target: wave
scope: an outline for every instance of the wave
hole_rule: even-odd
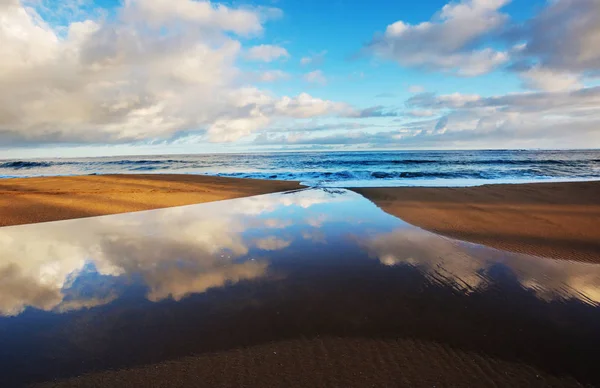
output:
[[[50,167],[55,164],[51,162],[44,162],[22,161],[11,161],[9,162],[1,163],[0,168],[17,169],[27,169],[43,167]]]
[[[493,179],[494,176],[475,171],[457,172],[428,171],[416,172],[362,171],[339,171],[335,172],[324,171],[320,172],[291,172],[269,173],[249,172],[219,173],[215,175],[221,176],[245,178],[266,179],[284,179],[300,180],[323,181],[331,182],[332,181],[363,180],[404,179],[435,178],[441,179],[464,178]]]
[[[161,164],[184,163],[188,163],[188,161],[170,159],[168,160],[122,160],[114,161],[98,162],[98,164],[113,165],[138,165],[157,164]]]
[[[437,165],[441,164],[446,165],[507,165],[524,166],[528,165],[569,166],[576,166],[594,164],[600,162],[600,160],[596,159],[560,160],[540,159],[542,160],[528,159],[515,160],[503,159],[473,160],[474,159],[456,160],[444,158],[438,159],[397,159],[391,160],[387,159],[373,160],[368,159],[364,160],[339,160],[331,159],[304,161],[297,163],[305,167],[326,166],[375,166],[398,165]]]
[[[371,172],[371,177],[378,179],[391,179],[406,178],[410,179],[423,178],[438,178],[442,179],[455,178],[472,178],[489,179],[489,177],[479,172],[460,173],[432,171],[431,172],[426,171],[422,172]]]

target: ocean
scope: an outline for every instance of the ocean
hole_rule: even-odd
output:
[[[15,177],[131,173],[174,173],[212,175],[230,177],[289,180],[296,180],[310,186],[323,187],[400,186],[469,186],[493,183],[522,183],[526,182],[594,180],[600,179],[600,150],[539,151],[493,150],[478,151],[402,151],[368,152],[313,152],[177,155],[135,156],[84,158],[31,159],[25,160],[10,159],[0,160],[0,177],[6,178]]]

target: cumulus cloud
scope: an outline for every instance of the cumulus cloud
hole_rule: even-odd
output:
[[[307,82],[317,84],[324,85],[328,82],[324,74],[321,70],[316,70],[305,74],[303,78]]]
[[[488,47],[475,48],[482,38],[491,33],[498,31],[508,20],[508,16],[500,11],[510,0],[464,0],[460,2],[446,4],[430,21],[414,25],[408,24],[400,20],[388,26],[383,34],[374,38],[366,47],[367,51],[377,56],[395,61],[404,66],[446,71],[466,76],[472,76],[487,73],[508,61],[508,54]]]
[[[246,54],[246,58],[250,60],[256,61],[271,62],[277,59],[284,58],[288,58],[289,54],[285,48],[279,46],[271,45],[258,45],[250,48]]]
[[[376,56],[398,62],[402,66],[447,72],[465,76],[477,76],[501,67],[517,73],[522,80],[524,88],[548,91],[568,90],[583,87],[583,78],[600,76],[600,3],[596,0],[548,0],[545,7],[531,18],[520,23],[511,20],[502,10],[511,0],[463,0],[446,4],[431,20],[414,25],[408,24],[400,20],[388,26],[383,34],[374,38],[366,47],[367,52]]]
[[[305,111],[329,115],[335,114],[336,103],[303,95],[281,98],[254,87],[241,84],[246,75],[235,65],[245,52],[236,36],[251,36],[262,33],[264,21],[276,13],[272,9],[254,8],[234,8],[203,1],[179,0],[133,0],[124,2],[113,17],[72,22],[60,33],[51,28],[32,7],[27,8],[15,1],[4,2],[0,10],[0,57],[0,145],[5,147],[42,144],[90,144],[143,143],[179,139],[184,134],[194,133],[202,141],[232,141],[262,129],[288,113],[277,107],[301,100]],[[250,50],[265,59],[284,54],[276,46],[259,46]],[[271,81],[282,77],[283,73],[264,73],[261,81]],[[276,111],[277,117],[270,117],[268,111]]]

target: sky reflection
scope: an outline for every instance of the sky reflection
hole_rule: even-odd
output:
[[[312,246],[326,246],[326,251],[335,253],[343,243],[356,248],[357,256],[364,255],[377,259],[385,266],[409,265],[416,268],[430,280],[449,286],[466,294],[484,290],[495,283],[489,272],[497,264],[509,269],[524,288],[533,290],[538,297],[544,300],[576,298],[593,305],[600,303],[600,267],[594,264],[560,261],[509,253],[444,238],[409,225],[382,212],[368,201],[351,192],[312,189],[293,193],[266,195],[207,204],[119,215],[4,228],[0,228],[0,315],[15,316],[29,307],[47,311],[64,312],[107,304],[118,298],[117,288],[107,294],[88,292],[84,295],[75,295],[70,285],[75,281],[84,282],[93,275],[103,278],[139,279],[147,289],[146,298],[155,302],[169,298],[180,300],[191,294],[248,280],[268,278],[270,264]],[[294,259],[301,266],[302,259],[300,255]]]
[[[418,341],[430,341],[504,360],[534,365],[532,379],[540,369],[555,373],[574,373],[585,381],[596,381],[594,355],[600,343],[597,328],[600,323],[600,265],[554,260],[505,252],[441,237],[410,225],[385,213],[360,195],[345,190],[311,189],[190,206],[77,220],[0,228],[0,369],[0,386],[11,386],[29,382],[74,376],[94,370],[119,369],[195,355],[270,343],[294,338],[337,337],[414,339]]]

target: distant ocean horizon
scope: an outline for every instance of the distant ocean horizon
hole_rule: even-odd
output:
[[[106,174],[157,173],[193,174],[260,179],[294,180],[310,186],[341,187],[380,186],[469,186],[496,183],[513,183],[600,180],[600,150],[473,150],[469,151],[387,151],[333,152],[288,152],[229,154],[156,155],[82,158],[0,159],[0,178],[47,176]]]

